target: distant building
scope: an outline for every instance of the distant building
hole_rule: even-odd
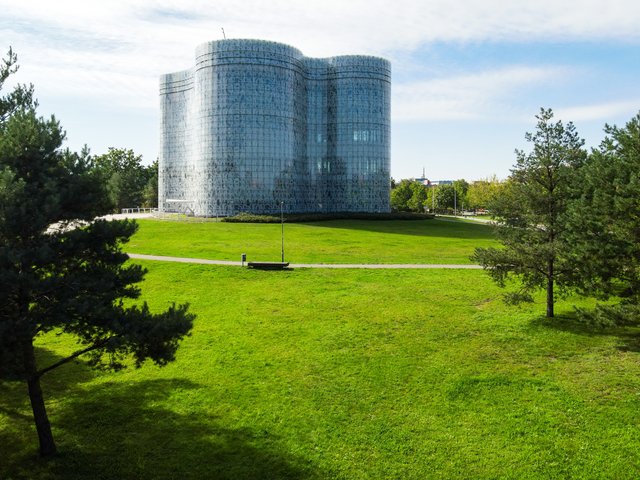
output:
[[[367,56],[341,56],[322,59],[305,57],[296,49],[287,45],[259,40],[222,40],[202,44],[196,50],[196,65],[191,69],[162,76],[160,82],[161,117],[161,140],[159,160],[159,210],[189,210],[198,216],[229,216],[240,212],[279,213],[282,204],[285,212],[389,212],[390,207],[390,63],[385,59]]]
[[[420,183],[425,186],[431,186],[431,181],[427,178],[425,177],[421,177],[423,178],[418,178],[412,179],[416,182]]]
[[[425,177],[421,178],[416,178],[413,180],[427,186],[449,185],[451,185],[455,182],[452,180],[429,180],[428,178]]]

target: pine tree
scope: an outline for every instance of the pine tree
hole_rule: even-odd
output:
[[[108,206],[107,193],[98,176],[90,171],[86,153],[79,155],[62,149],[64,134],[55,118],[47,120],[36,116],[34,103],[27,98],[27,103],[12,104],[0,124],[0,376],[27,384],[42,455],[52,455],[56,449],[39,380],[44,374],[84,354],[89,354],[91,364],[115,368],[123,368],[125,358],[133,358],[137,367],[148,359],[160,365],[173,361],[179,341],[190,331],[194,317],[185,305],[173,306],[163,313],[152,314],[146,304],[133,304],[124,300],[139,298],[140,290],[137,286],[146,272],[138,265],[125,263],[129,257],[120,248],[136,230],[137,224],[128,221],[112,222],[92,220]],[[34,339],[53,331],[74,336],[82,346],[76,352],[52,364],[40,365],[34,346]],[[0,105],[11,104],[7,96]]]
[[[640,202],[640,112],[622,128],[605,125],[606,138],[597,149],[592,152],[580,178],[579,189],[580,194],[570,207],[569,239],[576,268],[575,282],[582,294],[603,299],[617,297],[621,302],[614,306],[601,306],[590,314],[583,312],[588,318],[601,324],[614,323],[637,323],[640,315]]]
[[[567,256],[566,232],[567,228],[567,207],[572,194],[572,186],[578,172],[585,160],[584,141],[580,139],[572,123],[552,122],[553,112],[549,109],[542,109],[536,117],[538,121],[535,133],[527,133],[525,137],[532,145],[531,152],[516,151],[517,160],[506,186],[490,207],[498,222],[497,234],[503,248],[477,248],[472,258],[483,266],[500,286],[505,286],[507,278],[513,275],[521,281],[519,290],[507,294],[507,300],[512,303],[532,300],[532,293],[537,289],[546,289],[546,317],[553,317],[556,291],[570,286],[573,275],[573,268]]]

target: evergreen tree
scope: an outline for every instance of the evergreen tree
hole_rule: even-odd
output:
[[[571,286],[573,279],[573,268],[567,242],[567,207],[572,194],[572,186],[578,171],[585,161],[584,141],[580,139],[572,123],[552,122],[553,111],[542,109],[536,117],[538,121],[535,133],[527,133],[525,137],[532,145],[531,152],[516,151],[517,159],[506,188],[491,206],[498,223],[497,234],[503,248],[477,248],[472,259],[483,266],[500,286],[504,286],[508,277],[513,274],[521,280],[521,289],[507,295],[507,301],[514,303],[532,300],[532,291],[542,288],[546,290],[546,317],[553,317],[556,290]]]
[[[34,97],[34,89],[33,85],[27,85],[19,84],[14,87],[12,91],[5,95],[0,97],[0,124],[3,124],[12,115],[20,110],[38,107]],[[0,91],[2,91],[5,81],[18,70],[17,56],[10,46],[6,57],[0,62]]]
[[[600,306],[593,313],[582,312],[585,316],[599,323],[637,323],[640,317],[640,200],[640,112],[623,127],[605,126],[606,137],[597,150],[593,150],[580,178],[580,196],[570,207],[570,242],[576,268],[575,282],[583,294],[603,299],[615,296],[621,300],[618,305]]]
[[[194,317],[185,305],[173,306],[163,313],[152,314],[146,304],[135,305],[123,300],[139,298],[140,291],[136,284],[142,281],[145,271],[140,265],[126,264],[128,257],[120,248],[138,228],[134,222],[93,221],[96,215],[105,212],[106,192],[98,176],[91,171],[86,151],[79,155],[61,149],[64,134],[55,118],[47,120],[37,117],[33,105],[27,104],[14,107],[0,124],[0,373],[4,379],[26,382],[42,455],[52,455],[56,450],[39,380],[44,374],[84,354],[90,354],[90,363],[116,369],[123,367],[123,358],[132,357],[138,367],[148,358],[161,366],[173,360],[179,341],[190,331]],[[52,331],[75,336],[81,346],[76,352],[52,364],[41,366],[34,345],[35,339]]]

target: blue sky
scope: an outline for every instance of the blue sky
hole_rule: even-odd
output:
[[[494,174],[506,178],[515,158],[514,149],[527,149],[524,133],[533,129],[539,107],[553,108],[558,120],[573,122],[589,147],[599,145],[605,123],[622,125],[640,110],[640,2],[627,0],[524,0],[421,0],[350,0],[298,1],[286,0],[146,1],[0,1],[0,50],[12,46],[19,56],[21,68],[14,81],[34,83],[42,115],[55,114],[67,132],[68,147],[79,150],[86,143],[96,155],[105,152],[109,146],[134,149],[148,164],[157,157],[159,136],[158,76],[193,66],[195,47],[202,42],[221,39],[223,27],[228,38],[257,38],[289,43],[309,56],[323,57],[344,54],[369,54],[382,56],[392,61],[392,176],[398,179],[420,176],[424,168],[429,179],[480,179]]]

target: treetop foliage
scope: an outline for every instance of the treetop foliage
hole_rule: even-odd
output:
[[[124,367],[124,358],[131,358],[138,367],[147,359],[161,365],[173,360],[179,343],[190,332],[194,318],[187,305],[173,306],[161,313],[152,313],[146,303],[131,303],[140,297],[139,285],[146,271],[139,265],[126,263],[129,257],[120,250],[138,228],[135,222],[94,220],[95,216],[109,210],[110,202],[102,171],[95,167],[87,148],[78,154],[62,148],[65,135],[56,118],[45,119],[37,116],[31,90],[19,86],[9,95],[2,97],[0,116],[0,375],[27,383],[42,455],[54,454],[56,449],[46,412],[40,381],[42,375],[84,354],[91,354],[91,364],[116,369]],[[34,339],[51,331],[73,335],[82,347],[54,364],[40,365],[34,347]],[[0,71],[0,86],[15,69],[16,58],[11,50]],[[136,167],[139,159],[127,153],[121,168]]]
[[[626,316],[635,308],[635,315],[638,319],[638,305],[640,301],[640,112],[623,127],[606,125],[604,129],[606,136],[598,148],[593,150],[581,173],[578,194],[569,209],[571,252],[576,269],[574,283],[582,293],[604,299],[617,296],[622,302],[619,313],[624,311]],[[602,307],[599,313],[608,312],[604,317],[615,318],[611,307]]]
[[[148,167],[142,165],[142,156],[138,155],[131,149],[109,148],[107,153],[93,157],[93,167],[100,176],[107,187],[109,198],[111,202],[111,211],[120,212],[122,208],[128,208],[144,206],[157,206],[157,184],[158,180],[157,169],[157,162]]]
[[[580,310],[580,317],[598,325],[640,323],[640,194],[640,112],[623,127],[605,125],[605,136],[600,146],[588,154],[572,123],[552,122],[552,111],[542,109],[539,115],[536,132],[527,134],[526,138],[533,144],[531,152],[516,151],[517,161],[510,177],[492,203],[492,211],[499,223],[498,233],[503,249],[477,249],[473,258],[484,266],[496,282],[503,286],[511,274],[519,278],[523,288],[511,294],[512,301],[530,300],[532,291],[538,288],[547,288],[547,314],[552,317],[555,288],[577,291],[583,295],[603,299],[616,298],[619,303],[600,305],[593,311]]]
[[[463,179],[456,180],[452,184],[432,185],[427,185],[411,179],[403,179],[398,182],[392,181],[391,202],[392,210],[401,212],[405,211],[422,212],[435,210],[439,212],[453,213],[454,209],[460,211],[464,209],[470,210],[487,209],[489,204],[496,195],[502,184],[494,175],[492,178],[475,181],[470,183]]]
[[[121,252],[121,247],[138,228],[134,222],[93,220],[108,204],[103,184],[82,156],[61,149],[64,134],[55,118],[45,120],[37,117],[33,110],[15,112],[4,124],[0,136],[0,285],[0,348],[4,370],[11,364],[8,357],[21,361],[15,351],[36,336],[54,329],[73,334],[99,356],[109,355],[109,366],[119,367],[118,355],[133,355],[138,364],[147,357],[160,364],[172,359],[178,340],[189,331],[193,315],[187,314],[186,306],[174,307],[162,314],[152,315],[146,306],[124,306],[123,299],[136,299],[139,295],[138,283],[142,281],[145,271],[137,264],[124,265],[128,256]],[[86,226],[77,226],[77,220],[90,221]]]
[[[27,85],[19,84],[14,87],[12,91],[5,95],[0,97],[0,125],[4,123],[9,117],[21,109],[37,108],[37,103],[34,97],[34,89],[33,85]],[[1,60],[0,67],[0,90],[1,92],[6,81],[10,76],[18,71],[17,55],[10,46],[6,57]]]
[[[472,258],[486,268],[494,280],[502,287],[512,274],[521,280],[519,290],[507,294],[507,300],[513,303],[532,300],[532,292],[543,287],[547,292],[547,316],[552,318],[555,295],[559,287],[561,293],[572,284],[572,266],[566,253],[567,207],[572,197],[576,176],[586,160],[587,154],[583,147],[585,142],[578,135],[572,122],[565,125],[560,121],[553,122],[553,112],[549,109],[541,109],[537,117],[536,131],[525,135],[526,140],[532,144],[529,153],[516,149],[516,163],[502,193],[495,198],[490,207],[498,223],[497,234],[504,248],[477,249]]]
[[[105,212],[104,188],[87,168],[86,162],[80,155],[61,149],[65,136],[54,116],[47,120],[38,118],[33,110],[16,112],[4,123],[0,137],[0,165],[8,182],[3,182],[0,189],[13,192],[2,201],[0,217],[5,221],[0,225],[0,239],[29,239],[46,230],[52,223],[76,220],[88,220]]]

